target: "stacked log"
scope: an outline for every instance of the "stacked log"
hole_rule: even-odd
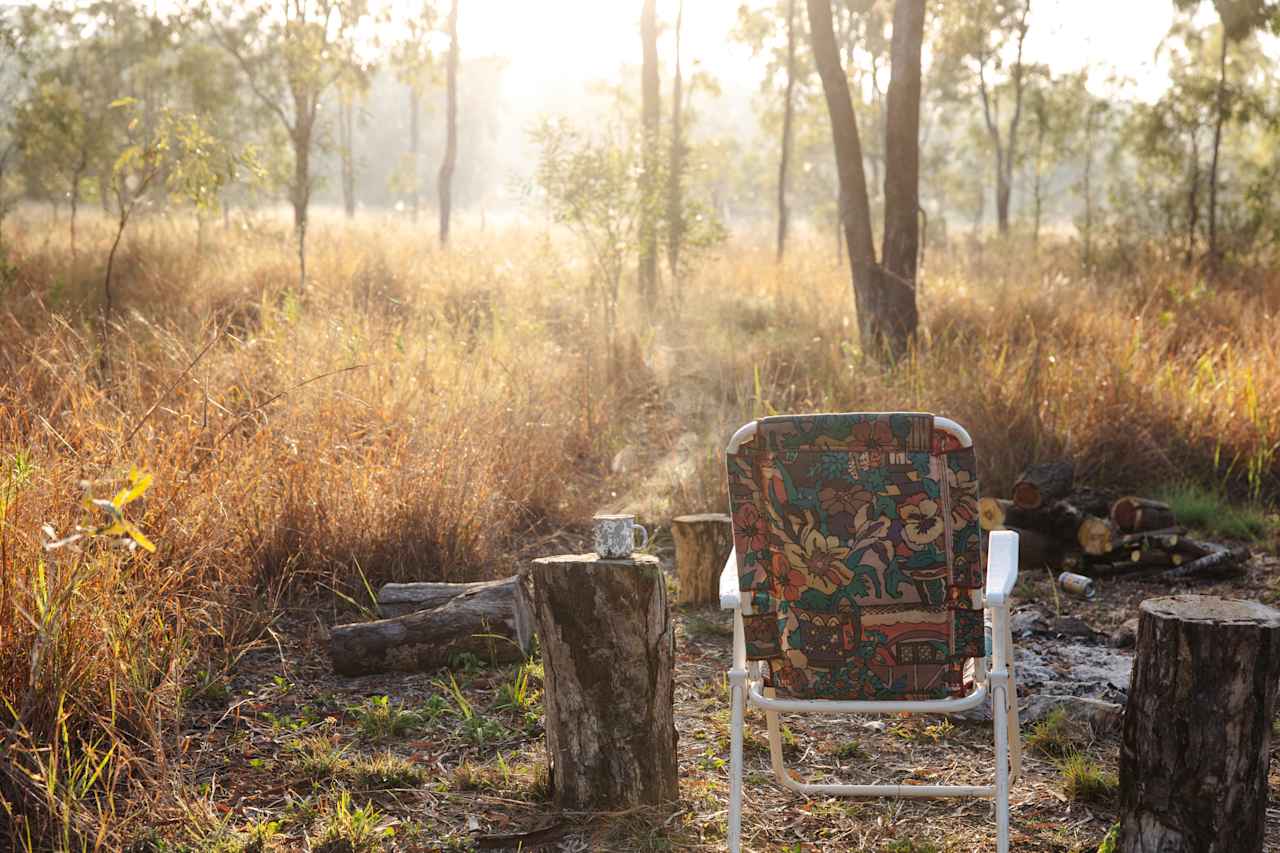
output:
[[[1114,500],[1097,490],[1075,487],[1073,466],[1067,459],[1029,465],[1016,480],[1010,500],[986,496],[979,501],[979,520],[983,531],[1006,529],[1018,532],[1020,565],[1024,568],[1066,569],[1093,577],[1148,579],[1175,582],[1218,580],[1243,574],[1249,551],[1189,538],[1168,503],[1129,494]]]

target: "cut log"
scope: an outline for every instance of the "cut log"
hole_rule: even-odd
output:
[[[1086,518],[1079,527],[1077,535],[1078,544],[1085,553],[1092,556],[1102,556],[1110,553],[1115,550],[1118,534],[1111,520],[1092,516]]]
[[[1034,530],[1068,543],[1076,542],[1079,528],[1088,516],[1068,501],[1061,500],[1033,509],[1022,508],[1010,501],[994,498],[982,498],[979,503],[980,524],[984,530],[1007,529]]]
[[[1257,853],[1264,849],[1269,751],[1280,671],[1280,612],[1257,603],[1193,595],[1182,595],[1142,601],[1133,672],[1124,716],[1120,768],[1120,826],[1117,848],[1122,853]]]
[[[1177,581],[1195,579],[1222,579],[1241,576],[1246,572],[1245,564],[1249,556],[1248,548],[1229,549],[1219,545],[1221,549],[1164,572],[1159,576],[1166,581]]]
[[[1157,577],[1163,573],[1164,569],[1130,561],[1123,561],[1110,563],[1094,563],[1081,569],[1081,573],[1095,579],[1147,580]]]
[[[510,584],[493,584],[458,595],[436,609],[419,611],[395,618],[336,626],[329,631],[328,652],[335,671],[340,674],[350,676],[389,671],[424,671],[448,665],[455,656],[465,652],[495,663],[521,660],[529,650],[533,635],[533,622],[523,596],[513,595]]]
[[[729,515],[712,513],[680,516],[672,520],[671,530],[675,546],[675,560],[679,584],[677,603],[684,605],[706,605],[718,602],[720,576],[732,547],[732,523]]]
[[[382,586],[377,593],[378,614],[382,618],[393,618],[421,610],[427,610],[439,607],[461,595],[483,589],[504,588],[510,596],[514,607],[518,582],[516,576],[497,580],[472,583],[419,582],[409,583],[389,583]]]
[[[1110,517],[1120,531],[1126,533],[1140,532],[1172,527],[1177,523],[1173,512],[1167,503],[1133,496],[1125,496],[1116,501],[1110,509]]]
[[[991,497],[982,497],[979,501],[979,519],[981,529],[987,531],[1004,529],[1005,521],[1009,509],[1013,506],[1012,501]]]
[[[1068,501],[1086,515],[1103,516],[1108,516],[1115,495],[1089,487],[1077,487],[1070,494]]]
[[[556,807],[574,810],[610,810],[675,800],[678,796],[676,737],[673,709],[673,628],[668,615],[665,582],[657,557],[638,554],[629,559],[602,559],[593,554],[538,558],[526,569],[545,667],[545,724],[551,783]]]
[[[1135,533],[1120,535],[1116,540],[1116,549],[1123,550],[1138,548],[1149,549],[1154,548],[1186,554],[1192,553],[1193,546],[1183,546],[1185,529],[1178,527],[1173,527],[1142,533]]]
[[[1047,568],[1057,571],[1062,568],[1063,558],[1063,550],[1056,540],[1038,531],[1006,527],[1018,534],[1018,564],[1020,570],[1036,570]]]
[[[1020,474],[1013,487],[1012,498],[1015,505],[1024,509],[1035,509],[1066,496],[1071,492],[1074,481],[1074,465],[1069,459],[1031,465]]]

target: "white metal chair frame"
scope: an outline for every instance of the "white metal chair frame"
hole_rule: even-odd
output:
[[[988,542],[986,587],[981,602],[991,620],[991,666],[988,671],[985,658],[973,659],[974,689],[968,695],[954,699],[885,701],[861,700],[798,700],[774,698],[774,690],[764,687],[759,662],[748,665],[742,616],[750,610],[750,599],[740,593],[736,553],[731,553],[719,579],[721,608],[734,610],[732,668],[727,672],[731,688],[731,718],[730,797],[728,819],[728,843],[731,853],[740,852],[743,785],[743,736],[746,703],[762,708],[766,716],[772,769],[777,780],[784,788],[806,795],[869,797],[962,797],[995,798],[998,853],[1009,853],[1009,789],[1021,770],[1021,750],[1008,599],[1017,577],[1018,535],[1011,531],[993,531]],[[784,767],[778,713],[848,714],[941,713],[965,711],[982,705],[990,696],[992,702],[995,746],[995,779],[992,785],[815,784],[795,781]],[[965,448],[973,445],[970,436],[957,422],[935,416],[935,426],[954,435]],[[726,450],[732,454],[757,431],[755,421],[738,429]]]

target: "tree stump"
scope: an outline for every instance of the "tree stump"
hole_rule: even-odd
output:
[[[1123,853],[1242,853],[1263,850],[1270,737],[1280,671],[1280,612],[1257,603],[1196,595],[1180,595],[1147,600],[1141,604],[1136,657],[1124,719],[1120,767],[1121,825],[1117,849]]]
[[[672,521],[671,530],[675,545],[675,559],[679,584],[677,603],[683,605],[705,605],[717,603],[719,595],[719,578],[732,547],[732,523],[729,515],[715,513],[678,516]]]
[[[639,554],[627,559],[603,559],[592,553],[535,559],[526,571],[545,669],[545,725],[554,803],[565,810],[618,809],[673,800],[678,797],[676,743],[673,706],[673,629],[668,614],[665,582],[657,557]]]

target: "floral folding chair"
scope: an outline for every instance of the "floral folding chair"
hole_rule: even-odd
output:
[[[1008,853],[1010,783],[1020,771],[1020,745],[1007,600],[1017,575],[1017,534],[1003,531],[991,533],[986,573],[981,560],[975,455],[968,432],[949,419],[916,413],[857,413],[770,417],[747,424],[734,435],[726,451],[734,546],[719,583],[722,608],[734,610],[729,826],[729,849],[740,851],[743,775],[742,738],[746,703],[765,710],[773,771],[780,785],[803,794],[861,796],[995,798],[999,853]],[[995,749],[994,785],[816,784],[797,781],[783,765],[778,713],[834,714],[965,711],[989,701],[993,708]],[[984,608],[993,640],[986,640]]]

